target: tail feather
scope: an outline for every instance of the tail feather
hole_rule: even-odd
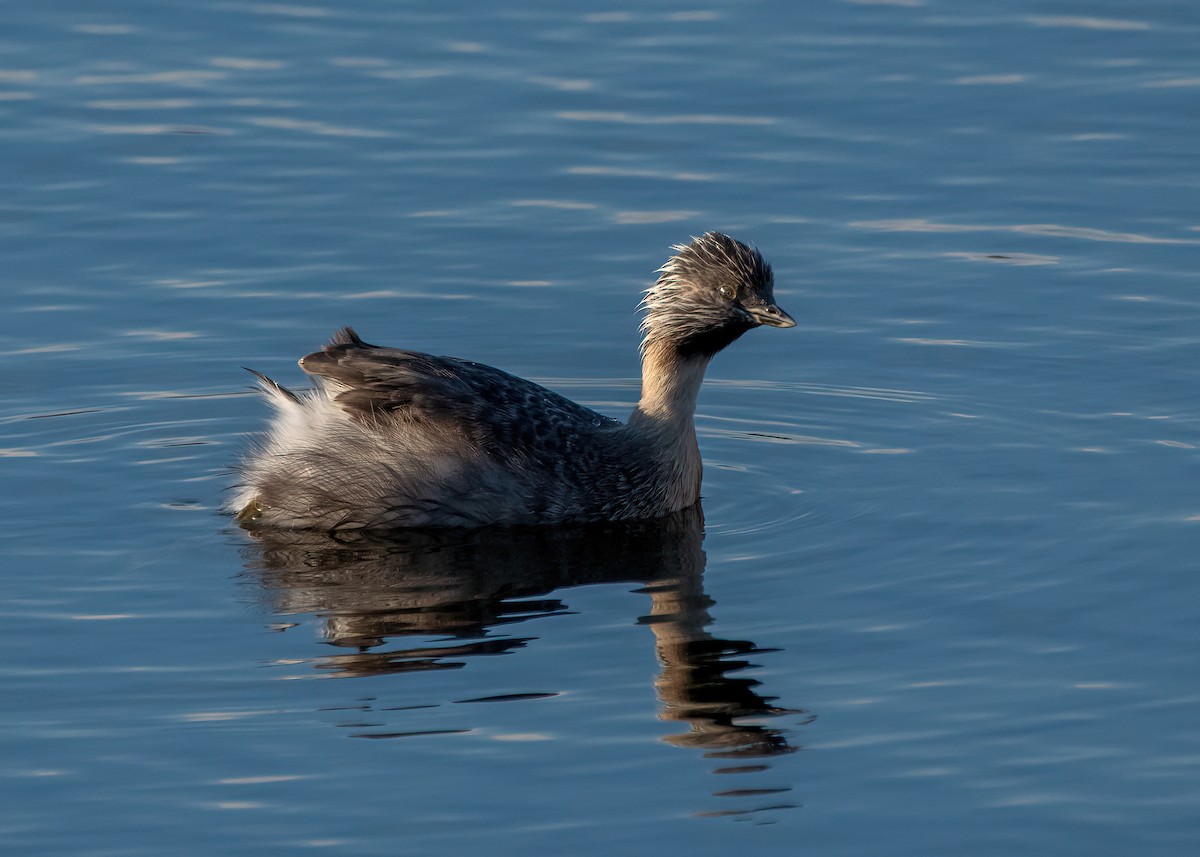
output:
[[[254,375],[258,380],[260,388],[269,399],[277,399],[296,404],[300,404],[300,399],[295,393],[262,373],[248,367],[241,367]]]
[[[352,327],[346,326],[335,332],[327,346],[355,345],[356,346],[373,347],[363,341]]]

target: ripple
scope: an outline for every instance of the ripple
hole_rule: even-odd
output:
[[[833,385],[803,382],[752,380],[707,379],[704,385],[709,386],[734,387],[750,390],[786,390],[811,395],[869,399],[894,402],[920,402],[936,400],[938,397],[933,394],[920,391],[884,388]]]
[[[330,10],[323,7],[301,6],[286,4],[257,4],[249,7],[249,11],[259,14],[298,18],[316,18],[327,17],[332,14]]]
[[[524,199],[511,201],[510,205],[517,207],[539,207],[562,210],[592,210],[598,207],[594,204],[590,203],[566,200],[542,199]]]
[[[389,66],[389,60],[375,57],[352,57],[335,57],[330,60],[330,64],[336,67],[359,68],[381,68]]]
[[[720,437],[766,443],[798,445],[827,446],[857,448],[862,445],[853,441],[807,435],[744,430],[712,428],[701,428],[696,433],[702,437]]]
[[[571,121],[592,122],[603,122],[638,125],[722,125],[763,126],[776,124],[777,119],[770,117],[706,114],[660,115],[637,114],[624,111],[575,111],[560,111],[555,114],[558,118]]]
[[[174,331],[162,330],[144,329],[142,330],[134,330],[124,331],[119,335],[127,337],[146,339],[157,341],[174,341],[198,338],[201,334],[189,331]]]
[[[990,225],[942,223],[921,218],[903,218],[899,219],[854,221],[846,224],[852,228],[894,232],[937,233],[1006,232],[1122,243],[1194,245],[1200,244],[1200,239],[1159,237],[1135,233],[1115,232],[1093,228],[1053,224],[994,224]]]
[[[205,711],[184,713],[174,718],[187,722],[219,722],[239,720],[268,715],[277,715],[283,712],[276,710],[247,710],[231,711]]]
[[[140,28],[133,25],[123,24],[77,24],[71,26],[71,31],[89,35],[125,35],[138,32]]]
[[[458,700],[455,701],[460,704],[495,702],[502,702],[536,700],[551,698],[562,695],[557,692],[524,692],[518,693],[502,694]]]
[[[964,259],[968,261],[1007,264],[1017,266],[1057,265],[1061,261],[1059,257],[1039,254],[1025,253],[992,254],[977,252],[949,252],[941,254],[943,257]]]
[[[590,175],[614,177],[627,177],[665,179],[678,181],[707,182],[716,180],[720,176],[712,173],[682,172],[663,170],[613,167],[607,166],[576,166],[567,168],[563,171],[571,175]]]
[[[622,225],[639,225],[665,223],[689,219],[698,216],[699,212],[690,210],[644,211],[628,210],[615,212],[611,218],[612,222]]]
[[[554,736],[544,733],[503,733],[490,736],[491,740],[506,742],[537,742],[554,740]]]
[[[1000,343],[991,343],[961,339],[946,339],[911,337],[893,337],[890,341],[919,345],[953,347],[995,347]]]
[[[220,785],[251,785],[266,784],[295,781],[310,778],[310,775],[261,775],[257,776],[233,777],[216,780],[216,783]]]
[[[210,61],[213,66],[238,70],[273,70],[284,68],[286,64],[281,61],[234,57],[214,57]]]
[[[1142,84],[1143,88],[1189,88],[1200,87],[1200,77],[1186,77],[1182,78],[1173,78],[1147,82]]]
[[[145,136],[160,135],[212,135],[230,133],[212,128],[195,126],[184,126],[160,124],[127,124],[125,125],[95,125],[89,126],[89,130],[102,134],[123,135],[141,135]]]
[[[1027,75],[1016,73],[995,74],[968,76],[955,78],[952,82],[958,85],[1010,85],[1027,82],[1029,79]]]
[[[314,120],[305,120],[282,117],[253,117],[245,121],[260,127],[304,132],[322,136],[370,138],[383,138],[392,136],[389,132],[373,129],[334,125],[325,122]]]
[[[54,343],[44,345],[12,350],[0,353],[10,356],[40,354],[60,353],[78,351],[84,348],[86,344],[80,343]]]
[[[197,102],[193,99],[173,98],[175,99],[108,99],[86,101],[85,106],[95,109],[108,110],[169,110],[182,109],[196,106]]]
[[[1116,31],[1143,31],[1151,29],[1151,25],[1147,22],[1133,20],[1104,18],[1088,16],[1029,16],[1024,19],[1029,23],[1042,27],[1056,27]]]
[[[157,84],[199,85],[227,78],[227,74],[223,72],[199,70],[175,70],[158,72],[84,75],[74,78],[73,83],[80,85],[118,85],[152,83]]]
[[[539,76],[524,78],[530,83],[560,91],[569,92],[585,91],[594,88],[595,84],[592,80],[562,78]]]
[[[633,13],[627,12],[602,12],[598,13],[588,13],[583,16],[582,20],[587,23],[622,23],[632,21],[634,17]]]
[[[368,733],[356,733],[350,736],[354,738],[377,739],[393,739],[400,738],[468,734],[474,730],[468,729],[433,729],[431,730],[421,730],[402,732]]]
[[[457,75],[457,71],[443,67],[425,67],[421,68],[393,69],[373,70],[366,73],[369,77],[388,80],[426,80]]]
[[[79,621],[108,621],[123,620],[143,617],[138,614],[120,613],[112,614],[83,614],[71,615],[65,618],[70,620]]]

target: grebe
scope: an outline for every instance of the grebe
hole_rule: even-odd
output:
[[[702,468],[693,419],[697,396],[707,366],[715,354],[756,326],[793,327],[796,322],[774,303],[772,269],[757,250],[723,234],[711,231],[675,249],[642,301],[642,397],[626,423],[599,414],[534,383],[479,363],[366,344],[349,326],[335,334],[328,346],[299,360],[301,368],[315,379],[317,388],[297,394],[256,372],[261,389],[277,412],[267,435],[239,466],[241,481],[227,509],[246,527],[337,530],[383,527],[449,527],[651,519],[690,507],[699,500]]]

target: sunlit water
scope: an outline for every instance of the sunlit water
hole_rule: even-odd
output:
[[[326,5],[143,2],[12,5],[0,37],[0,223],[5,309],[0,449],[5,527],[0,726],[0,842],[18,854],[261,854],[311,848],[339,854],[1195,854],[1200,846],[1200,669],[1198,323],[1200,20],[1190,3],[764,2],[744,5],[400,4],[360,1]],[[635,302],[672,245],[709,228],[756,242],[776,267],[778,296],[799,329],[753,332],[713,364],[697,418],[706,465],[704,513],[651,526],[358,542],[245,534],[216,513],[240,448],[267,417],[240,365],[303,384],[293,361],[346,322],[373,340],[493,363],[621,417],[637,397]]]

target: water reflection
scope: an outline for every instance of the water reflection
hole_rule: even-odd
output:
[[[646,523],[458,531],[401,531],[385,534],[350,533],[339,537],[304,532],[253,532],[255,543],[245,550],[247,569],[262,585],[274,613],[319,615],[325,641],[344,651],[316,659],[315,668],[338,678],[466,667],[474,657],[518,651],[535,637],[494,633],[494,628],[569,611],[558,590],[583,584],[638,583],[650,600],[649,613],[638,620],[652,631],[661,671],[655,683],[662,719],[685,727],[665,739],[671,745],[701,750],[705,757],[724,760],[714,773],[754,773],[768,769],[766,764],[729,764],[729,760],[762,758],[794,752],[787,729],[757,721],[800,711],[780,707],[760,692],[758,680],[737,674],[752,665],[750,658],[765,651],[752,642],[724,639],[710,633],[712,600],[704,593],[703,515],[698,507],[659,521]],[[760,797],[789,789],[723,789],[713,793],[723,797]],[[739,815],[790,806],[776,802],[766,806],[715,813]],[[405,646],[400,639],[420,635],[422,644]],[[429,644],[429,636],[449,637],[447,644]]]

